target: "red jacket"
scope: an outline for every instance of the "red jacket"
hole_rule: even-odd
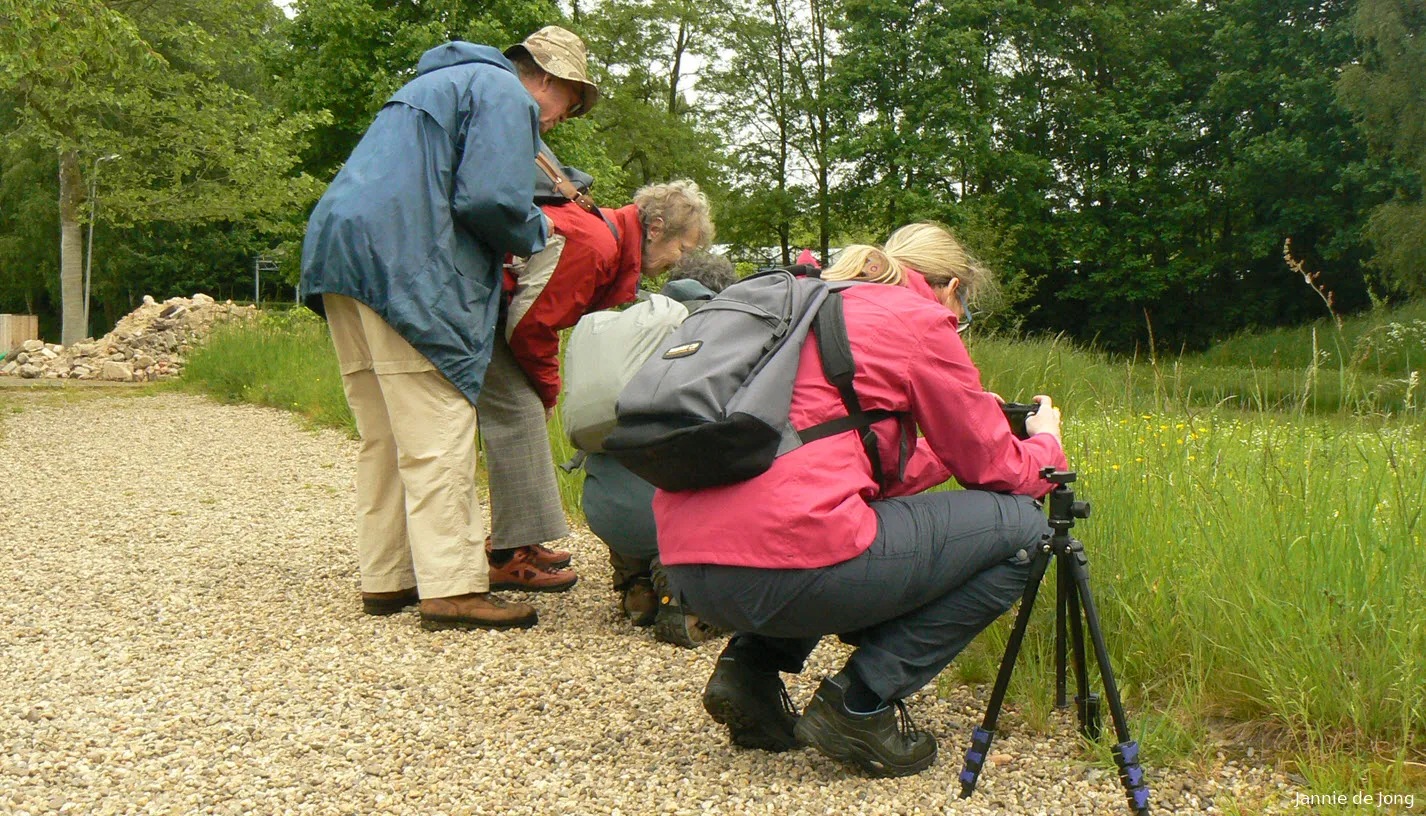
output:
[[[561,386],[559,370],[559,331],[573,326],[586,313],[611,308],[635,299],[642,266],[643,229],[636,206],[601,210],[620,232],[618,243],[604,220],[572,203],[541,207],[552,224],[551,239],[561,236],[565,239],[548,277],[528,272],[517,279],[507,274],[506,287],[512,293],[504,332],[512,352],[546,407],[555,406]],[[539,264],[540,255],[533,256],[527,270],[534,270]],[[545,252],[556,251],[548,245]]]
[[[914,494],[953,478],[967,487],[1042,496],[1053,487],[1037,475],[1044,466],[1066,467],[1066,460],[1057,438],[1043,433],[1024,441],[1014,438],[995,398],[983,390],[978,373],[956,332],[956,316],[923,294],[903,286],[865,284],[844,292],[844,312],[856,367],[854,385],[864,410],[883,409],[909,413],[922,433],[901,482],[897,478],[900,436],[895,419],[876,425],[888,492],[880,493],[863,446],[854,430],[812,442],[776,459],[767,472],[741,483],[702,490],[655,493],[654,506],[661,560],[668,564],[702,563],[767,568],[820,568],[855,558],[870,545],[877,531],[877,518],[869,503],[881,498]],[[847,414],[837,390],[824,377],[815,341],[803,345],[790,411],[793,426],[803,428]]]

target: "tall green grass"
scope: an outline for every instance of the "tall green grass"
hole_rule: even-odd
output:
[[[1418,415],[1426,409],[1426,326],[1418,340],[1410,337],[1393,347],[1398,360],[1410,359],[1416,367],[1400,376],[1367,372],[1361,367],[1312,357],[1312,333],[1306,334],[1302,368],[1258,366],[1229,356],[1224,363],[1214,363],[1201,356],[1161,359],[1124,359],[1076,348],[1061,338],[1028,339],[976,338],[969,345],[988,389],[1004,395],[1047,393],[1063,404],[1081,409],[1180,410],[1225,407],[1256,411],[1358,415],[1363,414]]]
[[[229,402],[245,402],[292,410],[318,425],[343,429],[355,437],[355,423],[345,399],[335,352],[325,324],[317,315],[304,309],[265,313],[252,322],[219,324],[206,343],[190,353],[183,375],[184,385]]]
[[[1382,309],[1344,318],[1340,330],[1332,318],[1325,318],[1304,326],[1238,334],[1189,359],[1197,364],[1245,369],[1305,369],[1313,362],[1314,348],[1320,365],[1334,366],[1345,363],[1367,373],[1383,376],[1406,377],[1411,371],[1426,368],[1426,301],[1415,301],[1393,309]]]

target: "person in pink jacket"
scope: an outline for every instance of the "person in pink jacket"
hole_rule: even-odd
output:
[[[735,631],[704,691],[703,706],[739,746],[779,751],[805,744],[878,777],[917,774],[935,761],[935,737],[914,728],[902,700],[935,678],[976,635],[1012,606],[1028,580],[1031,551],[1050,529],[1037,500],[1053,487],[1038,476],[1043,467],[1065,468],[1058,409],[1043,395],[1025,441],[1013,436],[996,395],[986,392],[958,332],[969,322],[969,305],[995,282],[942,226],[916,223],[894,233],[883,250],[850,248],[822,277],[873,280],[843,292],[845,320],[856,365],[854,385],[863,409],[897,411],[922,434],[903,434],[895,418],[877,424],[886,489],[881,490],[858,434],[848,432],[813,441],[778,458],[767,472],[742,483],[692,491],[657,491],[654,504],[661,560],[681,603],[712,624]],[[815,342],[804,343],[789,415],[795,427],[806,427],[847,414],[842,399],[823,374]],[[835,635],[857,647],[840,673],[825,679],[799,719],[778,672],[798,672],[822,636]],[[953,478],[966,490],[925,492]]]

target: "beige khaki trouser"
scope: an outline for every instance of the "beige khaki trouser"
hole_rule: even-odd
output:
[[[357,467],[357,544],[363,592],[388,592],[418,586],[421,598],[436,598],[489,591],[488,565],[484,547],[485,528],[476,487],[476,409],[435,367],[368,306],[343,295],[323,294],[323,301],[341,372],[344,390],[361,438]]]

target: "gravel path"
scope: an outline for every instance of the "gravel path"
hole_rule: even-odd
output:
[[[962,802],[955,781],[970,730],[978,721],[985,688],[955,687],[947,700],[925,690],[910,702],[916,720],[939,737],[942,756],[930,771],[902,780],[867,780],[809,750],[776,755],[734,749],[701,709],[700,694],[720,645],[680,651],[628,626],[617,615],[600,542],[582,528],[571,540],[582,582],[568,595],[530,598],[542,615],[538,628],[520,633],[422,632],[413,611],[384,619],[360,615],[352,535],[354,443],[331,431],[309,432],[283,412],[171,394],[144,396],[7,389],[0,393],[0,777],[0,813],[103,813],[874,814],[1127,814],[1116,776],[1086,763],[1067,724],[1048,736],[1026,733],[1011,710],[977,795]],[[1293,794],[1283,778],[1271,770],[1221,762],[1191,774],[1149,768],[1156,813],[1289,812]],[[845,653],[829,641],[788,688],[800,706]]]

